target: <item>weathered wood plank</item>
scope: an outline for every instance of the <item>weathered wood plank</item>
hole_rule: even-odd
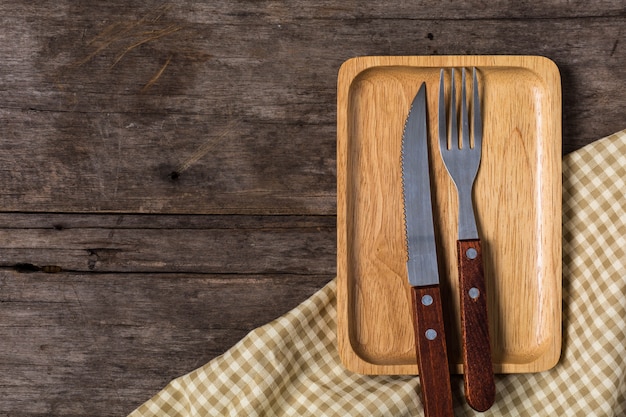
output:
[[[76,416],[81,415],[118,416],[125,415],[156,392],[172,379],[196,368],[223,352],[251,330],[272,320],[305,300],[333,277],[328,275],[295,276],[291,275],[232,275],[133,274],[132,278],[125,274],[22,274],[3,270],[0,274],[0,367],[0,414],[15,416]]]
[[[235,229],[239,228],[269,230],[273,229],[306,228],[319,230],[336,227],[336,216],[259,216],[237,215],[187,215],[165,214],[110,214],[88,213],[77,214],[59,213],[10,213],[0,212],[0,229],[53,229],[58,230],[84,228],[121,229]]]
[[[336,259],[336,226],[332,217],[301,218],[297,217],[253,218],[238,216],[199,216],[190,219],[183,216],[110,216],[84,215],[80,217],[65,215],[54,215],[49,218],[22,214],[16,216],[15,224],[8,213],[0,216],[0,267],[11,268],[24,272],[42,269],[51,272],[65,271],[100,272],[165,272],[254,274],[271,273],[315,274],[334,274]]]
[[[361,16],[355,3],[339,7],[338,18],[322,7],[310,15],[273,2],[204,5],[192,2],[166,7],[127,5],[65,4],[65,12],[48,15],[33,6],[4,5],[0,47],[0,106],[2,146],[0,154],[0,208],[13,211],[79,211],[280,214],[333,214],[335,210],[335,85],[338,66],[352,56],[370,54],[543,54],[555,60],[563,72],[565,153],[622,128],[622,86],[626,81],[625,53],[623,38],[624,11],[617,2],[598,2],[584,11],[580,2],[565,7],[556,1],[537,11],[539,19],[520,19],[509,14],[531,9],[531,1],[514,7],[503,1],[493,10],[468,2],[479,13],[464,21],[438,11],[428,12],[405,6],[383,8],[382,2],[367,7]],[[429,21],[430,12],[441,17]]]
[[[75,114],[39,112],[22,119],[14,113],[0,111],[7,118],[7,130],[16,134],[15,140],[8,138],[3,145],[4,152],[0,152],[0,180],[4,185],[0,191],[1,206],[6,211],[92,211],[178,213],[301,214],[333,214],[335,206],[335,150],[334,127],[260,125],[249,137],[240,130],[223,139],[221,127],[214,132],[205,117],[186,117],[157,124],[166,130],[163,136],[138,116],[111,115],[94,116],[97,132],[91,135],[87,119]],[[63,133],[49,132],[51,119],[61,121]],[[190,133],[195,129],[206,130],[205,133]]]
[[[570,1],[564,2],[560,0],[494,0],[488,4],[480,0],[468,0],[449,3],[435,3],[423,5],[396,0],[373,0],[366,3],[356,0],[346,0],[339,2],[332,0],[323,0],[312,3],[295,1],[287,2],[276,0],[259,0],[252,2],[244,0],[204,2],[200,0],[177,2],[164,2],[157,0],[150,0],[139,2],[116,0],[91,4],[74,4],[70,1],[44,1],[26,4],[6,2],[0,6],[0,11],[7,15],[39,15],[45,13],[51,17],[64,17],[71,11],[79,18],[84,15],[84,11],[88,8],[93,14],[107,14],[117,11],[118,15],[140,13],[151,13],[156,16],[165,11],[180,18],[203,22],[228,24],[239,21],[242,17],[253,17],[261,19],[288,21],[307,19],[334,19],[338,20],[390,18],[397,19],[435,19],[458,20],[520,18],[525,19],[567,17],[607,17],[624,16],[624,4],[620,0]]]

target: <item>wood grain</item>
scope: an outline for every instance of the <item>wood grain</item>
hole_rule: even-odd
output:
[[[419,371],[415,365],[414,341],[407,318],[410,310],[406,273],[406,247],[404,235],[400,154],[403,126],[411,102],[419,86],[425,81],[428,109],[437,109],[439,67],[477,66],[483,99],[483,145],[481,165],[474,187],[474,199],[478,229],[482,239],[486,285],[491,289],[487,299],[493,347],[494,370],[499,373],[540,371],[553,367],[560,357],[561,335],[561,249],[560,83],[553,62],[539,57],[471,56],[449,57],[363,57],[346,62],[339,75],[338,106],[338,322],[340,351],[345,365],[358,372],[378,374],[414,374]],[[428,111],[429,143],[434,218],[449,354],[455,372],[463,372],[459,302],[459,282],[456,261],[457,221],[457,192],[438,155],[437,116],[436,111]]]
[[[330,279],[333,275],[245,274],[214,274],[70,273],[48,274],[42,272],[24,273],[3,269],[0,273],[0,334],[2,338],[0,351],[0,414],[15,416],[38,416],[51,415],[74,416],[100,415],[113,416],[125,415],[156,393],[171,380],[195,369],[222,353],[253,329],[270,321],[306,299]]]
[[[411,294],[414,331],[416,343],[415,347],[418,366],[420,372],[421,392],[422,401],[426,417],[454,417],[453,410],[449,368],[444,325],[440,290],[438,285],[411,287]],[[424,301],[427,296],[429,301]]]
[[[78,221],[68,215],[57,215],[45,220],[36,215],[0,215],[0,267],[22,270],[29,268],[56,267],[61,271],[84,272],[165,272],[246,274],[255,273],[335,274],[334,259],[336,255],[334,218],[305,218],[239,217],[235,219],[224,216],[210,216],[175,218],[166,216],[145,218],[137,215],[115,216],[84,216]],[[22,225],[17,227],[14,222]]]
[[[495,400],[496,391],[493,370],[489,329],[489,320],[487,304],[487,289],[485,284],[482,253],[480,239],[457,241],[457,263],[458,267],[461,326],[465,397],[469,405],[477,411],[485,411],[491,407]],[[475,251],[471,257],[467,254],[470,249]]]
[[[419,7],[409,2],[376,0],[368,2],[325,0],[319,2],[156,0],[19,1],[0,1],[0,231],[0,393],[0,414],[15,416],[123,416],[177,376],[190,371],[225,351],[251,329],[287,311],[335,276],[336,152],[336,93],[338,68],[349,57],[368,55],[538,54],[553,58],[560,68],[564,95],[563,154],[623,128],[623,86],[626,82],[623,1],[611,0],[586,2],[540,1],[458,1]],[[116,249],[96,252],[97,262],[90,264],[87,249]],[[410,322],[398,343],[413,339]],[[400,285],[397,296],[408,298],[408,290]]]

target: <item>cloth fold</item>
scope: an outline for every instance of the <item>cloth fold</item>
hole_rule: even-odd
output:
[[[553,369],[541,373],[496,375],[497,400],[485,414],[474,411],[464,401],[462,376],[452,376],[455,416],[601,416],[626,416],[626,311],[626,130],[595,142],[565,157],[563,163],[563,342],[561,361]],[[155,396],[131,413],[128,417],[189,416],[423,416],[418,376],[365,376],[346,371],[338,356],[336,338],[336,284],[333,280],[301,305],[274,321],[253,331],[228,351],[200,368],[173,381]]]

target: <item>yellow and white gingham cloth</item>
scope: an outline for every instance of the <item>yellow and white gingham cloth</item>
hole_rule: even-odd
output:
[[[543,373],[496,375],[497,399],[491,409],[484,413],[477,413],[467,406],[463,397],[462,376],[453,376],[452,383],[456,416],[625,416],[626,406],[626,129],[566,156],[563,161],[563,347],[561,360],[555,368]],[[419,378],[408,376],[365,376],[346,371],[338,356],[336,338],[335,281],[331,282],[294,310],[266,325],[255,330],[224,354],[198,369],[173,381],[153,398],[131,413],[129,417],[168,416],[419,416],[423,414],[419,391]]]

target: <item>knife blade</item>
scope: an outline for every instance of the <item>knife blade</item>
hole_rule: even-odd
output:
[[[408,254],[407,267],[408,280],[411,287],[414,329],[415,333],[417,359],[421,383],[422,399],[426,416],[453,416],[452,400],[440,289],[432,209],[429,166],[426,98],[426,85],[422,83],[413,101],[406,120],[402,140],[402,176],[407,250]]]

